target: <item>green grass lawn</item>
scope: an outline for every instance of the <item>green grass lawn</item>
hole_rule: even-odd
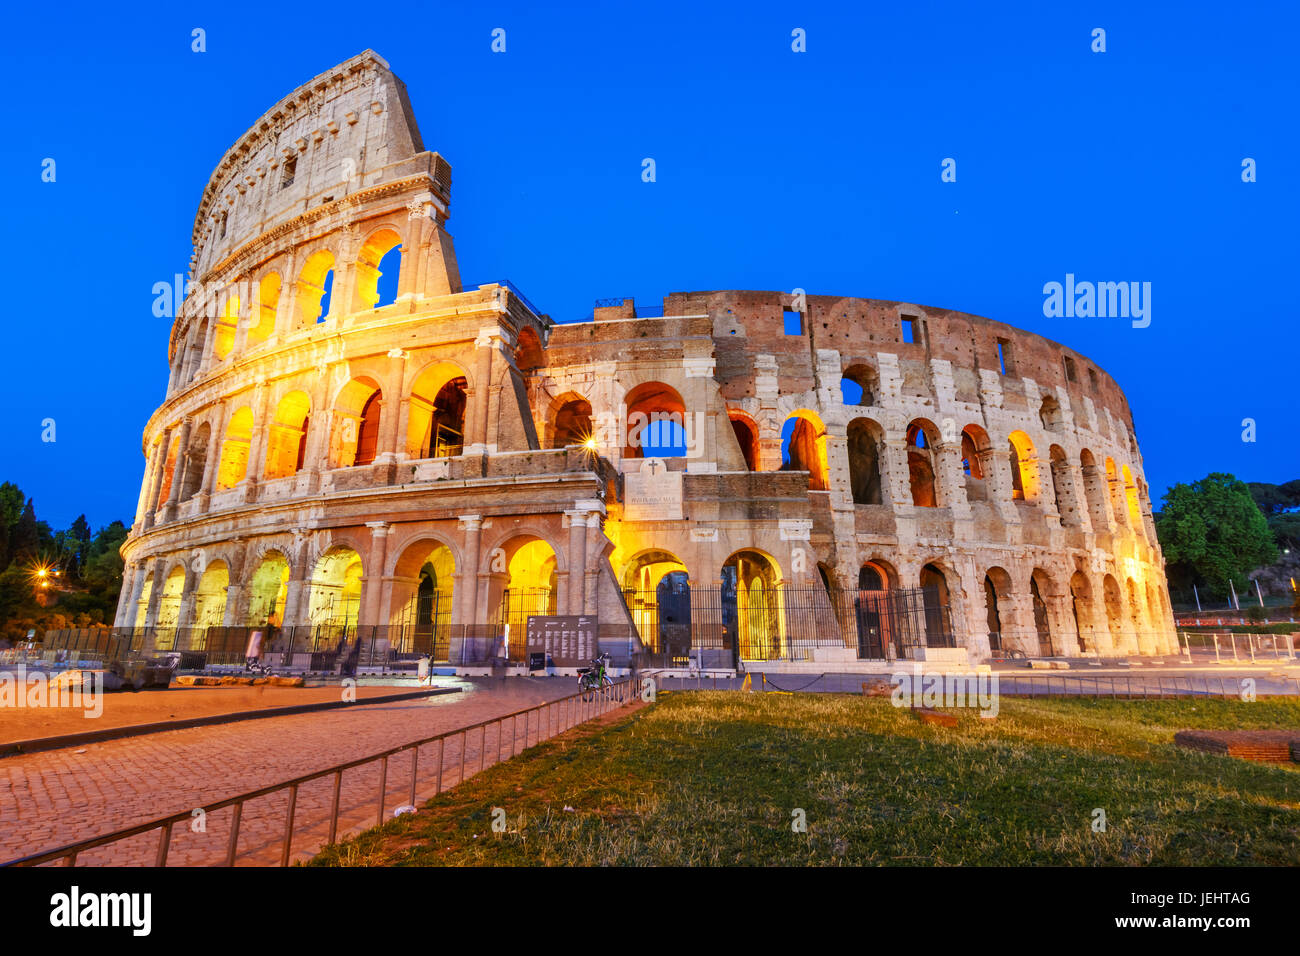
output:
[[[925,725],[884,698],[695,691],[661,694],[657,703],[600,728],[587,727],[535,747],[429,802],[419,811],[323,851],[311,865],[1024,865],[1121,865],[1300,864],[1300,770],[1297,765],[1259,764],[1175,747],[1172,734],[1183,728],[1300,728],[1300,701],[1292,699],[1127,701],[1002,699],[999,718],[989,723],[966,711],[955,729]],[[492,832],[492,809],[506,813],[506,833]],[[1094,807],[1106,812],[1106,832],[1093,832]],[[807,832],[791,830],[796,808],[806,815]]]

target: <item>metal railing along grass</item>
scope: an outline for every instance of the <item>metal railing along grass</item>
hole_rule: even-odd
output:
[[[243,807],[249,801],[288,790],[288,803],[278,865],[287,866],[291,857],[298,792],[304,784],[333,776],[328,844],[337,841],[343,772],[378,762],[380,767],[374,826],[384,822],[389,758],[411,751],[411,764],[408,803],[415,804],[420,747],[437,743],[434,797],[442,793],[447,740],[459,737],[459,769],[454,786],[464,781],[469,740],[476,731],[479,736],[478,770],[483,771],[488,728],[497,725],[497,759],[500,763],[504,724],[511,722],[510,757],[515,756],[519,721],[523,720],[523,750],[624,705],[635,697],[636,678],[630,678],[599,691],[582,692],[402,745],[205,805],[206,815],[230,806],[234,815],[223,865],[232,866],[237,857]],[[160,831],[154,865],[161,867],[167,863],[174,826],[191,822],[193,811],[188,809],[140,824],[6,862],[3,866],[36,866],[62,860],[65,866],[75,866],[79,854],[155,830]]]

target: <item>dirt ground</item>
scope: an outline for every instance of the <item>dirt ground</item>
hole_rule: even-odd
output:
[[[165,689],[103,693],[103,713],[96,717],[81,708],[61,707],[5,707],[0,710],[0,743],[43,737],[88,732],[133,725],[208,716],[260,709],[339,700],[341,691],[337,685],[299,688],[264,685],[249,687],[186,687],[174,685]],[[357,686],[357,700],[420,689],[412,682],[407,686]],[[456,683],[454,679],[447,679],[436,686],[450,686]]]

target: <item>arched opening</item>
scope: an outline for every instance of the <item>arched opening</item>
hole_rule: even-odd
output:
[[[1010,649],[1007,639],[1007,631],[1002,615],[1003,609],[1010,596],[1012,585],[1010,574],[1004,569],[999,567],[991,567],[986,573],[984,580],[984,589],[986,605],[986,623],[990,648],[994,652],[1002,652]]]
[[[168,501],[175,473],[179,449],[179,434],[174,434],[170,441],[163,468],[163,477],[159,492],[157,503],[160,508]]]
[[[1037,501],[1039,494],[1039,485],[1038,464],[1035,449],[1028,435],[1022,431],[1015,431],[1010,434],[1008,445],[1012,480],[1012,496],[1014,500]]]
[[[908,460],[909,480],[913,505],[919,507],[939,507],[939,500],[936,476],[936,462],[933,448],[939,437],[938,430],[927,420],[917,420],[909,424],[906,434],[906,444]]]
[[[454,597],[456,568],[454,555],[447,545],[437,540],[422,539],[408,545],[394,567],[391,602],[393,623],[400,625],[402,630],[400,651],[419,654],[430,654],[434,660],[449,660],[452,606]]]
[[[874,369],[867,365],[857,364],[845,370],[841,380],[841,392],[845,405],[867,407],[875,405],[878,391],[878,376]]]
[[[165,580],[159,600],[155,625],[160,631],[172,631],[178,626],[180,605],[186,580],[186,573],[184,568],[178,565],[172,568]],[[172,649],[171,636],[163,638],[160,649]]]
[[[987,501],[988,497],[986,474],[986,464],[991,451],[991,447],[987,433],[977,425],[972,424],[965,427],[961,435],[961,452],[964,488],[968,502]]]
[[[293,391],[283,397],[277,406],[275,416],[269,427],[266,461],[264,475],[268,480],[291,476],[297,473],[304,464],[307,433],[309,421],[310,399],[304,391]]]
[[[440,362],[424,370],[417,378],[411,390],[406,446],[408,457],[415,459],[454,457],[463,453],[465,418],[467,403],[467,380],[462,369],[451,362]]]
[[[938,565],[931,563],[922,567],[919,576],[924,613],[925,642],[927,647],[955,647],[955,638],[951,625],[950,592],[948,582],[944,572]]]
[[[805,471],[809,473],[809,491],[825,491],[829,489],[827,460],[826,431],[819,418],[811,412],[801,411],[794,414],[786,421],[782,429],[782,471]]]
[[[1093,532],[1105,532],[1108,526],[1106,521],[1107,507],[1107,495],[1105,478],[1088,448],[1080,452],[1080,465],[1083,478],[1084,490],[1092,526]]]
[[[551,428],[552,432],[550,447],[558,449],[576,445],[581,446],[593,440],[595,436],[592,420],[592,407],[588,401],[578,396],[564,402],[555,413]]]
[[[360,556],[351,547],[337,546],[330,549],[317,561],[310,583],[309,621],[314,627],[331,629],[331,637],[343,636],[358,625],[363,568]]]
[[[1059,402],[1054,396],[1047,396],[1042,399],[1039,412],[1040,420],[1044,429],[1049,432],[1057,432],[1061,430],[1063,423],[1063,412]]]
[[[240,317],[241,301],[239,295],[228,294],[218,314],[216,327],[213,332],[214,344],[214,356],[219,361],[224,360],[233,350]]]
[[[283,624],[290,572],[288,560],[280,551],[270,551],[262,559],[250,579],[246,624],[251,627],[269,624],[277,627]]]
[[[1118,583],[1112,575],[1107,574],[1103,581],[1103,595],[1109,632],[1113,648],[1120,653],[1124,653],[1128,642],[1124,638],[1121,594]]]
[[[540,339],[536,331],[531,326],[525,326],[519,333],[515,354],[515,363],[520,372],[526,376],[534,374],[546,365],[545,356]]]
[[[229,581],[229,570],[224,561],[217,560],[211,563],[205,570],[200,578],[195,593],[193,605],[193,626],[201,629],[223,626]]]
[[[855,504],[882,504],[881,448],[883,440],[883,430],[875,422],[860,418],[852,420],[847,429],[847,445],[852,496]]]
[[[282,281],[279,273],[271,272],[262,278],[257,287],[257,298],[253,305],[253,314],[249,320],[257,322],[249,330],[245,347],[251,347],[266,341],[274,334]]]
[[[147,613],[153,588],[154,578],[153,572],[151,570],[146,577],[141,588],[139,599],[136,604],[133,622],[133,627],[138,629],[146,627]]]
[[[872,560],[863,564],[859,571],[858,578],[858,589],[869,591],[884,591],[896,588],[898,584],[897,572],[891,565],[879,560]]]
[[[527,618],[534,615],[553,615],[557,613],[558,599],[557,574],[558,563],[555,549],[545,540],[533,535],[521,535],[509,540],[489,556],[489,565],[494,574],[491,580],[488,607],[493,608],[498,637],[503,643],[497,652],[514,660],[523,660],[526,653]]]
[[[664,457],[681,457],[686,455],[688,441],[684,403],[676,390],[664,383],[648,382],[635,387],[628,392],[624,400],[626,408],[626,442],[622,457],[631,458]]]
[[[730,415],[731,427],[741,451],[747,471],[754,472],[759,470],[759,445],[757,425],[749,418],[733,411]]]
[[[363,244],[356,261],[356,289],[353,311],[363,311],[391,304],[396,301],[402,251],[401,238],[393,229],[382,229],[372,234]]]
[[[296,301],[296,327],[300,329],[313,326],[329,317],[332,287],[334,278],[335,260],[333,253],[327,250],[318,250],[306,260],[297,282]]]
[[[1094,618],[1091,585],[1086,575],[1079,571],[1075,571],[1070,580],[1073,613],[1080,653],[1096,652],[1101,647],[1095,635],[1096,625]]]
[[[225,436],[222,444],[221,457],[218,465],[217,490],[226,490],[239,484],[246,478],[254,421],[251,407],[243,406],[232,415],[227,425]]]
[[[187,445],[179,500],[187,501],[201,490],[211,438],[211,425],[205,421],[191,435]]]
[[[1146,596],[1145,606],[1147,618],[1147,630],[1152,636],[1152,644],[1155,645],[1155,637],[1162,629],[1162,621],[1159,603],[1154,586],[1149,581],[1146,586]]]
[[[334,428],[331,437],[330,466],[336,468],[373,463],[377,453],[383,401],[382,391],[375,380],[364,376],[350,380],[339,393],[334,406]]]
[[[1041,571],[1035,570],[1030,580],[1030,584],[1034,622],[1038,640],[1038,646],[1039,654],[1043,656],[1055,656],[1055,649],[1050,624],[1050,618],[1047,604],[1042,591],[1048,585]],[[1040,580],[1044,582],[1040,587]]]
[[[649,550],[636,555],[627,565],[623,575],[624,597],[643,644],[652,652],[683,656],[690,645],[691,609],[689,581],[686,566],[672,553],[660,550]]]
[[[192,382],[197,378],[202,369],[204,362],[204,355],[203,351],[206,346],[209,326],[209,321],[206,316],[193,333],[193,337],[187,349],[186,367],[187,371],[186,382]]]
[[[784,646],[781,624],[780,573],[774,562],[766,554],[753,550],[743,550],[731,555],[723,565],[721,597],[724,633],[729,637],[734,635],[740,658],[746,660],[768,660],[783,656]]]

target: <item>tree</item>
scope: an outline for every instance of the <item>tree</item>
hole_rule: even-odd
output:
[[[1232,581],[1241,592],[1247,585],[1245,574],[1254,568],[1273,563],[1279,556],[1266,520],[1246,484],[1229,474],[1213,473],[1191,484],[1176,483],[1164,496],[1162,508],[1156,520],[1157,533],[1166,558],[1170,580],[1184,591],[1194,584],[1216,594],[1229,592],[1228,582]]]
[[[40,528],[35,516],[33,499],[28,498],[19,518],[10,535],[9,548],[9,557],[11,561],[35,558],[39,552],[40,540]]]

